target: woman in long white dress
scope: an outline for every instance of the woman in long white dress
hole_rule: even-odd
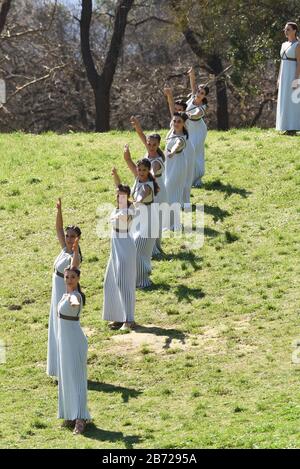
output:
[[[130,229],[134,213],[133,204],[129,201],[130,193],[130,187],[122,185],[116,169],[113,168],[112,173],[117,191],[117,207],[113,212],[111,218],[112,228],[111,247],[111,251],[105,275],[104,286],[103,320],[110,321],[109,328],[114,329],[128,330],[135,327],[134,315],[135,311],[136,289],[136,248],[135,243],[130,233]]]
[[[174,100],[172,89],[169,87],[164,88],[164,93],[167,98],[170,112],[172,118],[175,112],[185,112],[188,117],[185,124],[189,135],[186,151],[187,159],[187,168],[186,181],[183,194],[183,200],[185,208],[189,208],[191,204],[190,200],[191,194],[191,189],[194,182],[196,169],[196,155],[200,154],[204,155],[204,142],[205,136],[203,134],[203,118],[205,106],[198,106],[192,104],[192,100],[188,100],[188,104],[183,100]],[[197,164],[204,163],[204,158],[200,158]],[[205,93],[204,89],[200,94]]]
[[[58,418],[65,420],[64,425],[69,426],[75,426],[74,433],[83,433],[87,420],[91,419],[87,406],[87,357],[88,345],[86,337],[81,328],[79,320],[84,301],[84,298],[79,286],[80,271],[72,266],[64,270],[64,279],[66,286],[66,292],[62,297],[58,305],[57,311],[58,321],[58,333],[57,337],[58,349],[58,398],[59,402],[58,409]]]
[[[152,285],[149,277],[152,271],[151,260],[153,249],[157,238],[159,234],[159,216],[156,203],[154,203],[154,199],[159,191],[159,187],[154,177],[151,172],[151,162],[146,158],[139,160],[136,164],[132,161],[128,145],[125,145],[124,154],[124,158],[129,168],[136,179],[131,192],[133,198],[136,211],[134,222],[132,226],[132,235],[134,239],[137,250],[137,254],[136,263],[137,267],[136,274],[136,288],[146,288]]]
[[[159,186],[159,191],[154,198],[154,203],[158,203],[159,217],[159,236],[156,240],[153,250],[152,256],[158,256],[162,254],[161,241],[163,225],[165,226],[164,214],[166,209],[164,205],[161,204],[167,204],[167,193],[164,180],[165,166],[165,156],[163,152],[160,148],[160,144],[161,138],[159,134],[155,133],[156,134],[145,135],[141,127],[139,120],[133,115],[131,118],[131,123],[147,150],[147,155],[144,156],[148,158],[151,164],[151,173],[156,179]]]
[[[190,150],[187,146],[188,133],[185,126],[185,123],[188,117],[185,113],[179,112],[174,112],[170,130],[167,135],[166,142],[166,159],[165,182],[168,200],[169,205],[176,204],[174,207],[174,213],[172,210],[169,229],[173,230],[177,230],[181,229],[180,218],[180,208],[184,206],[184,189],[186,184],[188,160],[188,153]]]
[[[276,129],[282,131],[286,134],[293,135],[300,129],[300,42],[297,36],[298,32],[298,27],[296,23],[288,22],[284,29],[287,41],[282,44],[280,54],[281,58],[281,62],[278,80],[278,95],[276,121]]]
[[[207,106],[207,96],[209,92],[208,86],[204,85],[199,85],[197,88],[194,69],[192,66],[188,71],[190,82],[192,95],[188,101],[186,111],[189,117],[187,129],[188,127],[189,134],[195,150],[195,167],[192,184],[195,187],[202,187],[202,178],[205,173],[205,140],[207,136],[207,127],[204,119]]]
[[[56,229],[57,237],[62,249],[54,263],[54,271],[52,277],[52,291],[48,331],[47,369],[47,375],[54,377],[58,377],[57,360],[57,329],[58,325],[57,316],[57,305],[65,292],[64,273],[64,269],[70,266],[72,261],[74,267],[79,268],[81,260],[81,252],[74,257],[73,247],[76,237],[80,238],[81,232],[78,226],[69,226],[64,230],[63,225],[62,208],[61,199],[58,199],[57,204]]]

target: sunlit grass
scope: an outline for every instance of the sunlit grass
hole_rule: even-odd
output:
[[[0,135],[0,208],[1,316],[0,337],[7,345],[7,364],[0,364],[1,410],[0,447],[87,448],[298,447],[300,407],[299,392],[299,365],[292,363],[293,344],[299,337],[299,229],[300,195],[299,138],[284,137],[271,130],[233,130],[225,133],[210,131],[206,147],[206,172],[204,188],[193,190],[193,203],[205,203],[205,242],[202,249],[186,252],[180,239],[164,239],[165,258],[153,262],[153,285],[149,290],[137,292],[136,321],[145,327],[145,337],[154,337],[154,342],[143,341],[134,348],[127,344],[131,334],[122,334],[122,343],[112,337],[121,333],[110,332],[102,320],[103,278],[109,253],[109,240],[97,237],[97,207],[103,203],[114,203],[115,196],[110,174],[112,166],[117,166],[124,182],[131,184],[133,180],[122,159],[123,145],[129,142],[134,159],[142,156],[144,151],[135,134],[130,132],[113,132],[109,134],[73,134],[58,136],[53,133],[38,136],[21,134]],[[57,387],[45,374],[47,335],[52,265],[59,249],[55,234],[55,203],[58,196],[62,197],[65,224],[76,223],[82,228],[82,284],[88,298],[81,322],[88,332],[89,407],[95,420],[84,436],[74,437],[70,431],[61,428],[57,418]]]

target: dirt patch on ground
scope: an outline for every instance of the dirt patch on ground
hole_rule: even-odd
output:
[[[186,334],[174,329],[166,329],[153,325],[146,325],[148,326],[139,327],[135,330],[127,334],[119,334],[112,336],[109,346],[110,351],[117,354],[140,353],[145,353],[150,352],[158,354],[172,353],[174,351],[191,351],[195,349],[200,349],[208,353],[226,353],[226,340],[221,335],[223,328],[221,327],[216,328],[206,327],[201,330],[201,334],[193,335]]]

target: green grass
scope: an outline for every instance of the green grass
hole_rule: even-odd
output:
[[[300,190],[299,138],[278,136],[273,130],[250,129],[224,133],[211,131],[207,140],[205,186],[193,191],[193,203],[205,203],[205,242],[203,248],[187,252],[180,239],[164,240],[165,259],[153,262],[153,288],[137,293],[136,319],[154,341],[130,345],[131,334],[123,334],[119,342],[112,338],[122,334],[109,331],[102,320],[103,278],[109,253],[109,240],[97,237],[97,207],[104,202],[114,203],[114,192],[110,175],[111,166],[117,165],[125,182],[131,183],[132,179],[122,160],[123,144],[129,142],[135,159],[145,153],[135,134],[129,133],[55,135],[51,133],[38,136],[21,134],[0,135],[0,208],[1,316],[0,337],[7,345],[7,364],[0,364],[1,407],[0,446],[12,448],[223,448],[299,447],[300,389],[299,384],[300,366],[292,362],[293,342],[299,339],[299,242]],[[64,224],[77,223],[83,231],[81,246],[83,252],[82,283],[88,299],[81,322],[89,331],[89,406],[95,421],[84,436],[74,437],[69,430],[61,428],[57,418],[57,388],[45,374],[47,335],[52,266],[59,249],[55,234],[55,204],[57,196],[63,196]]]

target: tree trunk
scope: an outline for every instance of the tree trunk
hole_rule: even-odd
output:
[[[100,78],[98,81],[99,83],[94,90],[95,102],[96,111],[96,115],[95,132],[105,132],[110,130],[110,86],[105,86],[103,83],[104,80]]]
[[[102,73],[98,74],[95,66],[90,47],[90,27],[92,15],[92,0],[82,0],[82,7],[80,24],[81,46],[82,55],[87,74],[88,79],[93,89],[95,98],[96,118],[96,132],[105,132],[110,130],[109,117],[110,119],[110,92],[121,49],[127,23],[127,16],[133,4],[134,0],[118,0],[115,12],[115,17],[112,37],[103,68]]]
[[[229,129],[229,124],[228,103],[227,90],[225,78],[222,76],[216,79],[216,85],[217,109],[217,126],[218,130],[225,130],[225,131]],[[221,73],[223,69],[221,58],[217,55],[213,55],[208,57],[207,63],[212,70],[215,76]]]
[[[4,28],[6,21],[7,16],[11,5],[11,0],[3,0],[0,10],[0,34],[1,34]]]

